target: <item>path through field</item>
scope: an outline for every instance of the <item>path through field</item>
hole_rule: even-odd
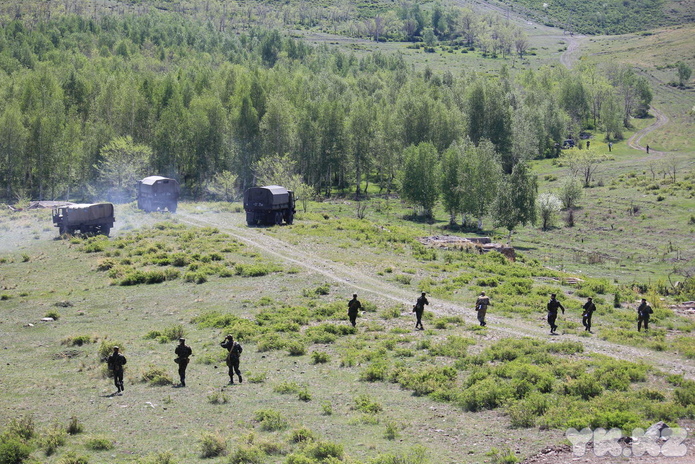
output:
[[[361,294],[369,294],[375,299],[395,302],[407,305],[413,304],[417,296],[413,291],[400,288],[374,276],[365,274],[363,270],[355,268],[319,255],[310,249],[310,244],[303,246],[293,245],[264,233],[262,228],[246,227],[242,215],[232,215],[234,223],[216,216],[193,215],[181,212],[177,215],[182,222],[195,226],[212,226],[240,241],[278,259],[304,268],[311,272],[321,274],[326,278],[350,287]],[[682,358],[674,353],[667,353],[620,345],[601,340],[597,337],[587,338],[566,334],[555,338],[582,342],[587,351],[599,353],[620,359],[641,360],[653,365],[666,372],[681,374],[688,378],[695,379],[695,361]],[[494,315],[494,305],[492,315],[488,315],[488,327],[502,336],[520,337],[527,336],[546,339],[549,337],[543,317],[543,312],[539,310],[539,323],[535,324]],[[444,301],[432,301],[428,309],[440,315],[460,315],[469,323],[477,323],[473,309]]]

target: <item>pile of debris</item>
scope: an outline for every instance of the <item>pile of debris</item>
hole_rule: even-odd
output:
[[[515,261],[515,251],[513,247],[492,242],[489,237],[477,237],[467,238],[449,235],[422,237],[417,239],[424,245],[439,248],[448,249],[467,250],[476,251],[481,254],[492,251],[496,251],[502,254],[512,261]]]

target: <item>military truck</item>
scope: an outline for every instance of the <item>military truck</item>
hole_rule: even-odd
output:
[[[179,195],[180,191],[178,182],[174,179],[157,176],[149,176],[139,181],[137,187],[137,192],[138,208],[148,212],[167,210],[172,213],[176,212]]]
[[[283,221],[287,224],[292,224],[295,212],[295,200],[293,192],[283,187],[275,185],[269,186],[253,187],[246,190],[244,194],[244,207],[248,226],[261,224],[266,225],[280,225]]]
[[[58,227],[60,235],[67,234],[74,234],[78,229],[81,233],[91,235],[102,234],[108,236],[115,221],[113,204],[109,203],[99,203],[95,204],[70,204],[59,206],[53,209],[52,213],[54,226]]]

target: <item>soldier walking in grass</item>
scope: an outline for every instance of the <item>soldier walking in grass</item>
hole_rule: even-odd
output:
[[[226,357],[226,363],[229,370],[228,372],[230,380],[230,384],[234,384],[234,372],[238,377],[239,383],[243,382],[242,376],[239,368],[240,360],[240,356],[243,350],[242,346],[238,342],[234,341],[233,336],[229,333],[220,345],[229,351]]]
[[[587,332],[592,333],[591,329],[592,315],[596,308],[595,304],[593,302],[591,297],[588,297],[587,302],[583,306],[582,322],[585,328],[585,331],[589,331]]]
[[[551,335],[556,333],[557,325],[555,324],[558,314],[558,309],[562,309],[561,310],[564,315],[565,309],[563,306],[556,298],[556,294],[551,294],[551,298],[547,304],[547,321],[551,329],[550,333]]]
[[[357,298],[357,294],[353,294],[353,298],[348,303],[348,316],[351,323],[354,328],[356,325],[356,320],[359,311],[362,307],[361,303]]]
[[[113,346],[113,352],[107,359],[107,363],[108,369],[112,371],[115,385],[119,393],[124,391],[123,377],[124,373],[124,366],[127,362],[126,358],[119,350],[118,346]]]
[[[477,318],[479,322],[482,327],[486,326],[485,318],[487,309],[487,307],[491,305],[490,303],[489,296],[488,298],[483,290],[477,299],[475,305],[477,313]]]
[[[186,368],[189,363],[189,359],[192,354],[192,349],[185,344],[185,339],[180,337],[179,344],[174,351],[177,356],[175,361],[178,365],[178,371],[180,379],[180,386],[185,387]]]
[[[415,329],[425,330],[422,324],[422,316],[424,312],[424,306],[429,304],[429,303],[426,297],[426,293],[422,292],[421,296],[417,299],[416,303],[413,308],[413,312],[415,313],[416,317],[416,322]]]
[[[650,318],[650,315],[653,314],[653,310],[651,306],[647,302],[647,300],[643,298],[640,304],[637,309],[638,319],[638,332],[641,331],[642,324],[647,332]]]

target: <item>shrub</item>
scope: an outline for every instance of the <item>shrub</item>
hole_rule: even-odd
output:
[[[22,464],[30,455],[32,451],[32,447],[25,443],[19,436],[10,433],[6,433],[0,436],[0,464]]]
[[[75,435],[83,432],[83,426],[82,424],[76,416],[72,416],[66,430],[69,435]]]
[[[360,395],[355,398],[355,409],[365,413],[372,414],[380,413],[383,409],[381,405],[377,402],[369,395]]]
[[[58,462],[58,464],[88,464],[88,458],[84,456],[79,456],[73,452],[67,452]]]
[[[208,403],[213,404],[225,404],[229,402],[228,398],[224,393],[220,392],[213,392],[207,396]]]
[[[288,421],[278,412],[271,409],[266,409],[264,410],[259,410],[255,412],[255,420],[260,423],[261,430],[266,431],[274,431],[283,430],[288,427]]]
[[[326,461],[330,458],[335,458],[342,461],[344,453],[343,446],[340,444],[329,442],[316,442],[307,449],[307,454],[314,458],[322,461]]]
[[[307,349],[303,342],[296,340],[288,342],[286,347],[288,352],[291,356],[301,356],[305,354]]]
[[[35,425],[33,420],[33,416],[21,416],[23,417],[11,419],[5,431],[8,435],[15,436],[26,442],[35,436]]]
[[[248,376],[248,382],[256,384],[260,383],[264,383],[267,377],[267,373],[265,372],[259,372]]]
[[[468,346],[475,344],[474,340],[469,338],[457,336],[449,336],[446,341],[433,345],[430,349],[430,354],[437,356],[444,356],[456,358],[461,358],[466,357]]]
[[[185,331],[181,323],[173,326],[168,327],[163,330],[162,335],[165,338],[170,341],[175,341],[185,336]]]
[[[375,362],[372,363],[360,373],[360,380],[370,382],[381,381],[385,380],[387,376],[388,366],[385,362]]]
[[[201,458],[212,458],[225,455],[227,452],[227,445],[223,437],[216,433],[204,432],[199,439],[200,453]]]
[[[81,346],[92,342],[92,337],[87,335],[78,335],[80,336],[68,337],[61,342],[61,344],[71,346]]]
[[[296,429],[291,432],[290,437],[290,441],[293,443],[307,443],[315,440],[315,436],[311,430],[306,428],[299,428],[301,429]]]
[[[397,424],[391,421],[389,421],[386,425],[386,429],[384,434],[384,438],[388,440],[394,440],[398,438],[400,434],[399,432],[399,428]]]
[[[66,432],[63,428],[54,425],[47,430],[40,438],[40,446],[45,452],[46,456],[50,456],[54,454],[57,449],[65,444],[66,438]]]
[[[298,394],[298,398],[302,401],[307,402],[311,401],[312,397],[307,388],[303,388],[299,390]]]
[[[327,363],[330,361],[330,357],[328,353],[315,351],[311,353],[312,363],[315,364],[320,364]]]
[[[509,399],[513,397],[514,393],[508,384],[493,378],[489,377],[473,384],[464,390],[458,395],[457,402],[464,410],[468,411],[475,412],[487,409],[494,409],[502,405]]]
[[[171,385],[173,382],[171,376],[163,369],[155,366],[151,366],[141,375],[141,381],[149,384],[153,386],[162,386]]]
[[[300,390],[300,386],[294,382],[283,382],[283,383],[276,385],[273,389],[274,392],[282,394],[292,394],[296,393]]]
[[[99,436],[88,438],[85,442],[85,447],[91,450],[97,451],[101,451],[113,449],[114,445],[113,441],[107,437]]]
[[[168,451],[164,452],[159,452],[151,454],[143,458],[138,459],[136,464],[177,464],[172,453]]]
[[[687,380],[682,382],[679,388],[676,389],[674,393],[674,398],[677,403],[684,407],[691,405],[695,405],[695,381]]]
[[[46,312],[44,316],[44,317],[49,318],[51,318],[57,321],[60,317],[60,313],[54,310],[49,310],[51,311]]]
[[[230,458],[229,463],[232,464],[260,464],[265,463],[266,453],[257,446],[238,446]]]
[[[333,411],[332,407],[332,403],[328,401],[326,401],[321,404],[322,409],[322,414],[325,415],[332,415]]]

